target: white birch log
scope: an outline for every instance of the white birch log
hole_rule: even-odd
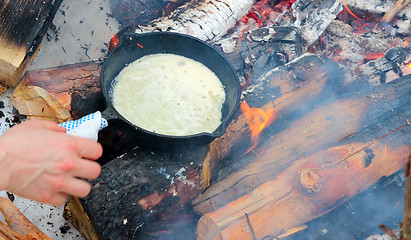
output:
[[[176,32],[193,36],[206,41],[217,40],[227,33],[239,20],[249,12],[255,1],[253,0],[201,0],[199,1],[192,1],[180,7],[168,16],[157,19],[145,26],[137,26],[135,29],[135,33],[142,33],[156,31],[165,31]]]

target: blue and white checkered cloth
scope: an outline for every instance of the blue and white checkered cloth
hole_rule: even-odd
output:
[[[98,131],[108,126],[108,123],[106,119],[102,118],[101,113],[102,112],[97,111],[97,112],[87,115],[79,119],[62,123],[58,125],[65,127],[67,130],[67,134],[83,137],[84,137],[97,141]]]

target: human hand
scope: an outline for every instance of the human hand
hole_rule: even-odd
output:
[[[102,148],[100,144],[88,139],[69,135],[65,133],[66,129],[54,123],[43,120],[29,120],[13,127],[0,136],[0,190],[7,190],[16,194],[22,197],[45,203],[56,205],[64,204],[68,198],[68,194],[80,197],[84,197],[91,191],[91,185],[86,181],[78,178],[89,179],[96,179],[100,173],[101,169],[99,164],[91,160],[96,160],[102,155]]]

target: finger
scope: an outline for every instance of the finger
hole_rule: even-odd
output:
[[[82,180],[75,178],[70,178],[66,183],[61,189],[60,193],[65,193],[78,197],[82,198],[88,195],[91,189],[91,184],[83,180]]]
[[[28,127],[27,126],[31,128],[35,128],[38,129],[38,128],[50,130],[58,132],[66,132],[66,129],[63,127],[53,122],[45,120],[35,119],[30,119],[19,125]]]
[[[80,159],[76,160],[72,169],[69,173],[73,176],[75,177],[87,179],[91,180],[96,179],[99,175],[101,171],[101,165],[96,162],[85,159]]]
[[[75,142],[75,152],[80,156],[87,159],[94,160],[98,159],[102,154],[102,148],[100,144],[92,140],[86,138],[80,137],[71,136]]]
[[[59,206],[65,204],[68,200],[68,194],[64,193],[57,193],[53,195],[51,199],[44,203],[50,204],[55,206]]]

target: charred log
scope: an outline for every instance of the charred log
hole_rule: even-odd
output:
[[[298,31],[296,28],[288,27],[279,27],[271,26],[247,31],[239,35],[232,35],[222,39],[214,43],[214,46],[219,47],[227,56],[240,76],[240,78],[246,78],[249,83],[254,83],[259,77],[275,67],[281,66],[293,60],[302,55],[302,40]]]
[[[126,154],[111,161],[105,165],[99,178],[92,182],[92,191],[87,197],[81,200],[85,209],[101,237],[105,239],[134,239],[138,236],[142,237],[160,233],[171,221],[170,217],[177,219],[179,215],[188,217],[185,210],[187,202],[200,192],[200,180],[198,176],[199,167],[198,158],[205,154],[206,149],[198,149],[193,152],[170,153],[156,152],[138,146]],[[172,239],[178,239],[181,228],[169,229],[164,233]],[[193,228],[189,230],[194,234]],[[191,222],[196,222],[195,218]]]
[[[3,49],[0,53],[0,81],[10,86],[16,86],[27,69],[36,56],[42,41],[48,29],[52,23],[54,16],[62,1],[45,1],[2,1],[0,4],[0,28],[2,29],[0,33],[0,49]]]
[[[410,48],[401,48],[397,47],[391,49],[386,52],[384,56],[377,59],[369,62],[359,67],[355,72],[359,79],[370,82],[368,83],[374,86],[393,81],[394,80],[403,75],[411,73],[410,69],[407,65],[411,58],[411,53]]]

